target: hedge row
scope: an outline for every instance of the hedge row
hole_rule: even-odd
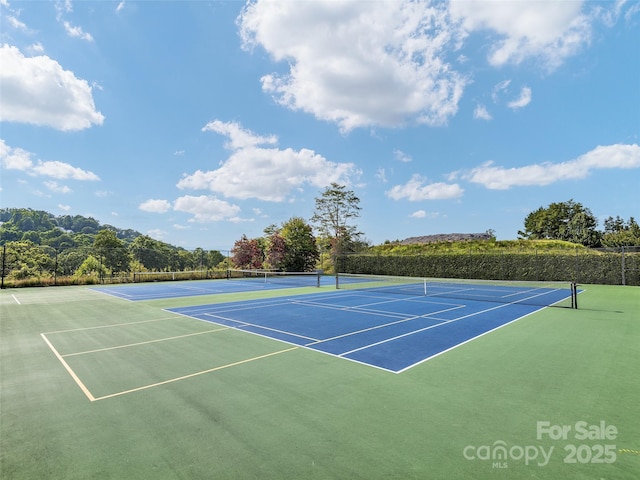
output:
[[[496,280],[563,281],[569,281],[586,284],[640,285],[640,253],[596,253],[550,253],[546,254],[528,253],[442,254],[408,255],[352,255],[340,257],[338,265],[341,272],[367,274],[422,277],[479,279]]]

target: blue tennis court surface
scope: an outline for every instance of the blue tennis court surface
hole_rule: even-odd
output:
[[[399,373],[468,341],[539,310],[544,307],[517,303],[501,303],[389,294],[375,292],[338,290],[330,293],[324,293],[168,309],[172,312],[267,337],[393,372]]]
[[[92,290],[132,301],[137,301],[195,296],[228,293],[256,291],[309,286],[316,286],[317,279],[313,275],[306,281],[298,281],[294,283],[265,282],[261,279],[242,279],[226,280],[222,279],[212,280],[165,282],[115,285],[102,287],[93,287]],[[331,277],[324,277],[320,280],[322,285],[330,285],[336,281]]]

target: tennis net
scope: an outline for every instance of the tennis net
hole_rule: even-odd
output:
[[[238,280],[271,284],[279,284],[294,287],[303,287],[307,286],[314,287],[320,287],[320,281],[321,275],[319,271],[313,272],[294,272],[254,269],[227,269],[227,279],[232,280]]]
[[[338,289],[349,290],[361,290],[385,293],[444,298],[503,303],[523,304],[541,306],[557,306],[569,308],[577,308],[577,292],[576,285],[569,282],[545,282],[442,279],[339,273],[337,277],[336,285]]]

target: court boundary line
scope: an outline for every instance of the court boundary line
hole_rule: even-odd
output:
[[[123,395],[191,378],[205,374],[269,357],[298,349],[301,346],[293,345],[292,347],[245,359],[196,372],[178,377],[171,378],[163,381],[134,388],[97,397],[93,395],[89,389],[63,357],[77,355],[81,353],[61,355],[50,340],[47,337],[47,333],[40,333],[41,337],[61,364],[90,402],[93,402]],[[197,332],[188,336],[227,330],[231,330],[233,328],[222,325],[221,328],[205,332]],[[117,347],[110,347],[106,349],[101,349],[96,351],[102,351],[117,348],[122,348],[122,346]],[[154,342],[153,340],[148,342],[141,342],[141,344]],[[185,335],[174,337],[175,338],[183,338]],[[68,331],[82,330],[81,328]],[[100,327],[88,327],[91,329]],[[80,352],[83,353],[93,353],[91,352]],[[168,339],[156,340],[159,341]]]
[[[63,354],[60,355],[65,358],[69,357],[82,355],[101,352],[126,348],[161,342],[189,337],[223,331],[225,330],[229,330],[229,327],[222,327],[215,329],[170,337],[163,338],[128,344],[119,345],[86,351]]]
[[[174,378],[123,391],[94,398],[98,401],[128,394],[152,388],[187,379],[220,370],[240,365],[254,361],[284,353],[298,349],[298,346],[294,346],[289,348],[254,357],[208,369]]]
[[[459,347],[479,338],[520,320],[538,312],[547,307],[541,307],[538,309],[533,311],[493,328],[478,335],[448,348],[430,356],[404,368],[394,373],[400,374],[412,368]]]
[[[74,371],[68,364],[49,340],[43,332],[40,335],[63,366],[71,376],[81,390],[89,400],[89,401],[94,402],[96,399]]]
[[[164,317],[158,319],[144,320],[133,322],[129,322],[123,323],[102,325],[90,327],[82,327],[73,329],[61,330],[57,331],[45,332],[46,335],[49,335],[62,333],[66,333],[78,331],[107,328],[140,324],[175,319],[175,317]]]
[[[267,327],[259,325],[254,323],[250,323],[229,318],[223,317],[223,316],[206,313],[202,315],[220,319],[226,321],[238,323],[244,325],[240,326],[228,326],[228,328],[232,328],[243,331],[249,331],[242,328],[242,326],[255,328],[271,331],[299,338],[316,342],[319,340],[315,338],[280,330],[275,328]],[[224,325],[223,323],[218,325]],[[273,336],[268,338],[274,338]],[[212,322],[217,324],[217,322]]]

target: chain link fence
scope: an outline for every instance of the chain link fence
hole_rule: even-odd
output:
[[[218,278],[217,271],[225,272],[229,265],[230,250],[213,250],[207,251],[200,249],[190,251],[182,249],[161,251],[156,249],[139,249],[133,250],[127,247],[111,249],[96,249],[91,246],[82,246],[56,249],[50,246],[36,245],[29,242],[10,242],[0,247],[0,287],[94,284],[123,283],[138,281],[154,281],[175,279]]]

